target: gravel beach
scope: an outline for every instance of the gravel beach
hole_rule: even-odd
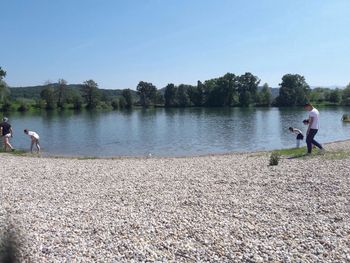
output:
[[[331,158],[326,155],[292,159],[283,158],[278,166],[268,166],[270,153],[250,153],[178,158],[138,158],[90,159],[37,158],[0,154],[1,176],[1,187],[0,228],[2,234],[8,228],[16,231],[20,260],[24,262],[137,262],[141,261],[180,262],[350,262],[350,158],[348,154],[340,158]],[[350,140],[326,145],[327,152],[342,150],[350,151]]]

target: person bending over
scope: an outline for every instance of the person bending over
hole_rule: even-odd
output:
[[[301,141],[304,139],[304,136],[302,132],[300,132],[302,131],[296,128],[290,127],[289,126],[289,130],[293,133],[297,135],[296,138],[296,148],[299,148],[300,146]]]
[[[24,132],[26,134],[31,138],[31,145],[30,149],[32,154],[33,150],[34,143],[35,145],[39,154],[40,150],[40,146],[39,141],[40,137],[39,136],[36,132],[32,131],[30,131],[27,129],[25,129]]]

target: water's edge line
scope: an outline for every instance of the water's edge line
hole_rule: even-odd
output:
[[[286,149],[293,149],[291,148],[281,148],[279,149],[263,150],[253,151],[237,152],[215,153],[210,153],[194,155],[186,156],[145,156],[129,156],[125,155],[117,156],[87,156],[55,155],[50,155],[40,156],[35,154],[31,155],[24,154],[22,155],[13,155],[10,153],[1,152],[0,154],[5,154],[20,157],[20,158],[27,157],[32,158],[55,159],[60,159],[83,160],[113,160],[134,159],[138,160],[149,159],[182,159],[201,158],[206,157],[227,156],[244,155],[265,154],[270,153],[274,151]],[[340,140],[328,142],[323,143],[323,145],[333,144],[345,142],[350,142],[350,139],[346,139],[344,140]]]

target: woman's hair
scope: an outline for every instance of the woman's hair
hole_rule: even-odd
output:
[[[289,130],[292,131],[294,130],[293,127],[289,127]]]

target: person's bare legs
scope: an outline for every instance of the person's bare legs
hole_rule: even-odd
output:
[[[9,141],[9,137],[5,136],[4,139],[5,151],[7,151],[7,147],[9,147],[12,151],[13,149],[13,148]]]
[[[5,138],[3,135],[2,142],[4,151],[6,152],[7,148],[6,141],[5,142]]]
[[[33,148],[35,141],[36,140],[32,138],[31,140],[31,144],[30,149],[31,153],[33,153]]]
[[[41,151],[40,147],[39,140],[36,139],[35,142],[38,153],[40,153],[40,149]]]

